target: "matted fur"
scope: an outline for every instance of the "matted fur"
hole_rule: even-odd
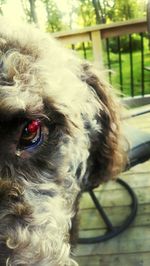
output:
[[[78,199],[82,190],[97,186],[102,182],[114,177],[120,171],[123,159],[120,144],[119,110],[111,88],[103,78],[101,73],[97,74],[91,66],[79,59],[70,52],[60,46],[58,42],[46,34],[29,26],[20,26],[16,27],[8,24],[2,20],[0,24],[0,265],[70,266],[77,264],[72,258],[71,249],[73,242],[74,227],[77,211]],[[43,141],[33,149],[20,149],[19,145],[24,122],[24,120],[40,119]]]

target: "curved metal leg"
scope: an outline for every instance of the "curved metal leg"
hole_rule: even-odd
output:
[[[121,179],[120,180],[118,177],[117,182],[127,190],[130,196],[132,201],[131,206],[131,211],[128,217],[126,217],[124,221],[121,225],[116,227],[116,226],[112,224],[109,218],[105,212],[103,208],[97,198],[93,190],[90,190],[89,193],[94,204],[99,213],[103,219],[105,223],[107,228],[107,232],[103,235],[97,236],[95,237],[79,238],[78,243],[83,244],[99,243],[100,242],[105,241],[116,236],[122,232],[129,226],[136,216],[138,203],[136,195],[132,189],[126,182]]]

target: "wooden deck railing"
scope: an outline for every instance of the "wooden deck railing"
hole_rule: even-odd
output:
[[[133,49],[132,40],[132,34],[139,34],[141,39],[141,61],[139,66],[141,70],[141,77],[140,81],[141,85],[141,91],[139,94],[144,95],[148,93],[148,90],[145,91],[145,74],[149,84],[149,89],[150,87],[150,80],[148,71],[144,71],[145,67],[144,62],[144,45],[143,38],[148,38],[146,34],[147,32],[147,21],[148,20],[145,19],[131,20],[124,22],[116,23],[105,25],[98,25],[93,27],[89,27],[82,29],[68,32],[64,32],[54,33],[54,36],[62,42],[65,46],[70,45],[73,47],[80,43],[82,44],[86,43],[90,43],[92,48],[92,52],[91,50],[93,60],[96,65],[101,68],[105,63],[108,68],[112,68],[111,65],[111,61],[109,51],[110,53],[109,44],[110,39],[116,37],[116,46],[118,46],[118,62],[119,66],[118,68],[118,72],[120,87],[121,90],[124,94],[123,85],[123,73],[122,60],[123,62],[120,44],[120,38],[125,35],[129,37],[129,53],[130,61],[130,88],[131,86],[130,96],[134,96],[138,94],[134,92],[134,83],[136,82],[134,79],[134,69],[133,56],[132,47]],[[105,62],[104,58],[107,59],[107,63]],[[111,76],[110,79],[111,82]],[[105,40],[105,45],[104,43]],[[149,91],[150,94],[150,89]]]

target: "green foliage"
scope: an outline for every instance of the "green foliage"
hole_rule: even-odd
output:
[[[62,15],[60,11],[59,11],[55,1],[53,0],[40,0],[44,3],[47,15],[47,20],[46,31],[50,32],[54,32],[59,31],[61,30],[63,26],[62,23]]]
[[[129,43],[129,36],[122,36],[120,39],[120,48],[121,52],[125,53],[129,52],[130,48]],[[132,37],[132,51],[136,51],[141,49],[141,40],[139,35],[133,34]],[[110,37],[109,42],[110,51],[114,53],[118,53],[118,49],[117,38],[111,38]]]
[[[116,0],[106,0],[100,1],[102,0],[91,0],[94,8],[95,9],[96,19],[96,24],[103,24],[107,23],[110,19],[110,15],[114,7],[115,1]]]
[[[143,10],[141,8],[141,3],[136,0],[115,0],[114,3],[114,5],[111,11],[110,12],[110,19],[113,21],[122,21],[134,18],[139,18],[137,17],[143,16]],[[143,4],[144,6],[144,2],[146,6],[145,0],[143,0]]]
[[[26,20],[31,23],[33,22],[38,25],[38,19],[40,23],[41,17],[45,22],[45,18],[41,16],[40,12],[39,7],[44,7],[46,14],[46,30],[51,32],[57,31],[66,30],[79,27],[84,27],[102,23],[109,23],[115,21],[123,21],[128,19],[141,17],[146,14],[146,0],[85,0],[20,0],[25,16]],[[3,5],[8,4],[12,1],[10,0],[0,0],[0,14],[3,14]]]
[[[80,25],[85,26],[91,26],[97,24],[113,22],[118,21],[122,21],[134,18],[143,17],[145,14],[146,0],[141,1],[133,0],[102,0],[104,1],[96,0],[80,0],[80,6],[78,16],[78,20]]]
[[[91,0],[80,0],[80,3],[78,13],[78,24],[82,26],[83,27],[90,26],[96,24],[96,17],[94,8],[92,4]]]

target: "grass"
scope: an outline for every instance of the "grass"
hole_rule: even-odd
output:
[[[134,95],[141,95],[142,89],[142,77],[141,56],[141,51],[136,51],[134,52],[133,53],[133,77]],[[130,70],[131,72],[130,61],[130,57],[129,53],[122,53],[121,57],[122,65],[122,70],[123,90],[123,94],[129,96],[131,95],[131,75]],[[119,57],[117,53],[114,53],[110,52],[111,69],[114,71],[111,74],[111,82],[113,86],[119,90],[121,89],[120,84],[119,63]],[[148,48],[148,40],[144,38],[144,66],[149,66],[150,68],[150,51]],[[150,71],[144,70],[144,88],[145,94],[150,94]],[[91,61],[93,60],[92,49],[88,48],[87,50],[86,48],[86,56],[87,60]],[[103,56],[103,60],[106,67],[107,69],[108,67],[107,59],[107,55],[105,51],[104,50]],[[78,52],[80,57],[84,57],[83,51],[79,49],[78,48]]]
[[[135,51],[137,52],[133,52],[133,79],[134,95],[141,95],[142,91],[142,76],[141,57],[141,52],[139,51]],[[131,70],[130,57],[129,53],[124,53],[126,54],[122,54],[122,74],[123,90],[123,94],[127,95],[131,95]],[[119,89],[120,89],[120,81],[119,66],[119,62],[118,55],[116,54],[110,54],[111,61],[111,65],[112,69],[115,73],[111,75],[112,85]],[[150,93],[150,71],[148,71],[144,70],[144,84],[145,94],[146,94]],[[150,53],[146,52],[144,58],[144,65],[146,66],[150,65]]]

